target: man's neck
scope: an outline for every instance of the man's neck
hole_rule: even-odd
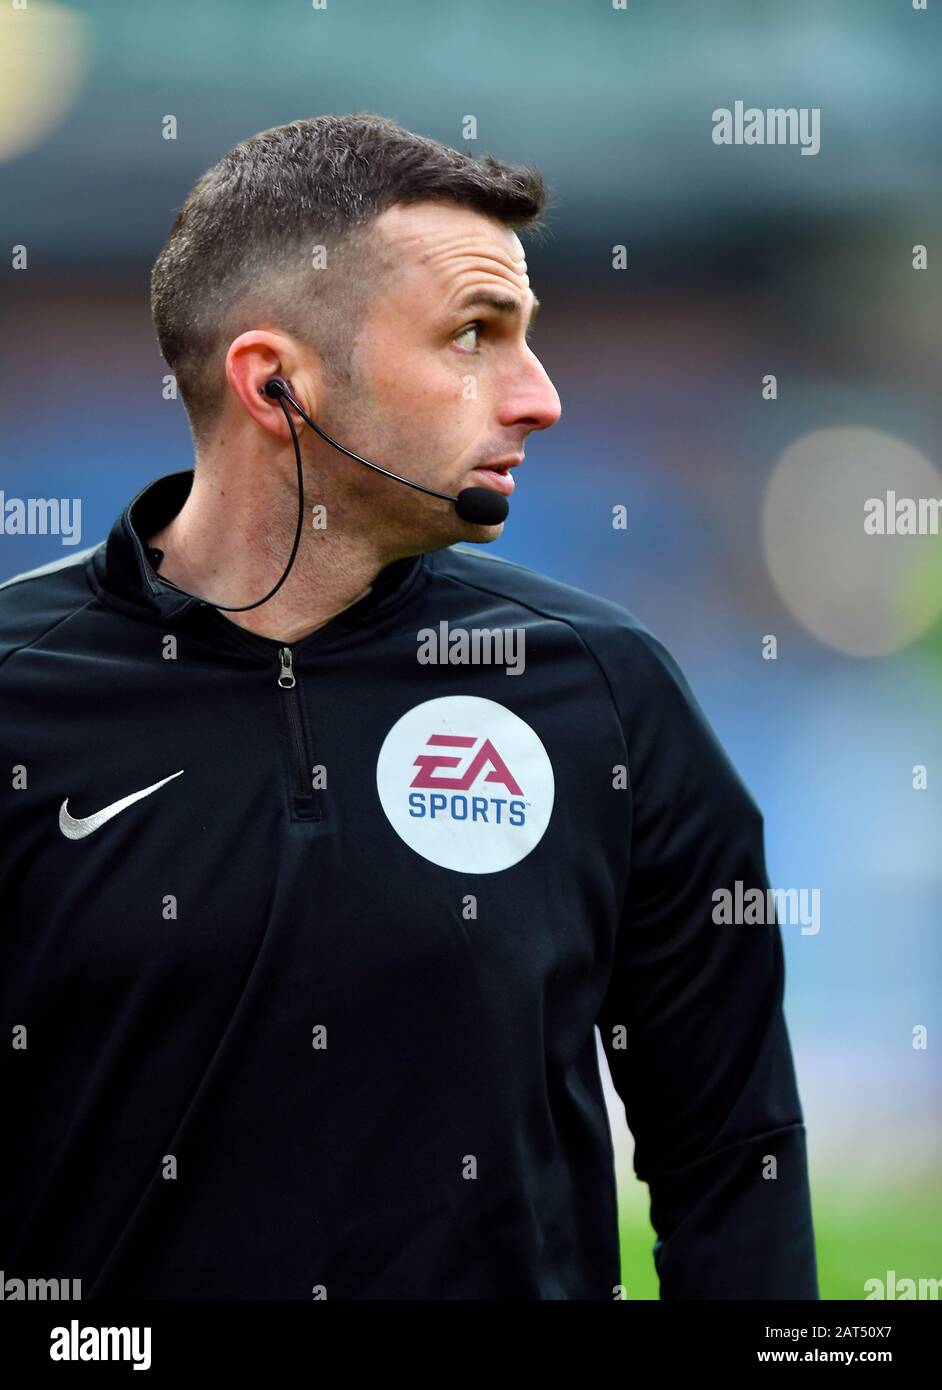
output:
[[[165,552],[158,572],[184,589],[216,604],[238,605],[259,599],[275,585],[289,560],[297,525],[297,499],[283,487],[273,496],[251,496],[230,477],[222,484],[198,468],[186,504],[167,526],[143,541]],[[328,527],[318,531],[305,524],[290,575],[270,600],[250,611],[222,614],[247,631],[289,643],[301,640],[367,594],[380,571],[398,556],[382,554],[368,538]]]

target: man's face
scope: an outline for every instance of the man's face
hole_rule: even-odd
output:
[[[553,426],[561,412],[558,394],[525,337],[534,309],[522,245],[516,234],[493,219],[454,204],[425,202],[389,208],[372,223],[383,263],[391,266],[356,333],[352,357],[353,387],[330,395],[329,413],[340,441],[378,464],[451,496],[468,486],[493,487],[510,497],[511,484],[529,485],[528,467],[518,468],[529,432]],[[503,524],[485,527],[462,521],[450,504],[409,489],[349,462],[344,492],[366,510],[391,541],[418,549],[446,545],[460,539],[491,540],[500,535]],[[506,469],[501,475],[488,470],[488,465]]]

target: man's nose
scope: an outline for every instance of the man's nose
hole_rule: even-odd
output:
[[[501,423],[507,425],[525,423],[530,431],[551,428],[561,417],[561,403],[558,393],[539,359],[531,352],[526,370],[516,379],[507,395],[501,414]]]

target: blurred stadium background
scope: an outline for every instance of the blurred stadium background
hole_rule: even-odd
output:
[[[548,239],[527,245],[532,283],[544,303],[533,343],[563,398],[561,423],[531,442],[500,553],[626,605],[660,636],[680,661],[720,737],[764,811],[771,883],[821,889],[822,927],[816,936],[786,925],[787,1012],[808,1126],[822,1297],[862,1299],[867,1278],[942,1277],[942,1074],[940,1070],[942,537],[863,539],[862,501],[873,494],[941,495],[939,246],[942,4],[917,12],[908,0],[676,0],[671,6],[606,0],[476,0],[473,5],[225,1],[30,3],[0,16],[0,203],[5,245],[2,486],[10,496],[82,496],[82,547],[97,541],[144,482],[193,463],[183,406],[166,400],[148,308],[148,274],[178,205],[197,176],[235,142],[261,129],[320,112],[377,111],[448,143],[540,166],[555,191]],[[716,147],[711,140],[713,109],[748,105],[821,108],[821,153],[807,158],[795,147]],[[645,1188],[632,1176],[630,1136],[612,1093],[628,1296],[657,1298]],[[63,555],[59,536],[0,537],[0,579]],[[928,245],[928,270],[912,269],[912,247]],[[17,245],[28,247],[28,271],[8,268]],[[778,400],[762,400],[762,377],[777,376]],[[778,637],[778,660],[761,659],[765,635]],[[928,767],[928,789],[913,790],[913,765]],[[628,506],[627,530],[611,527],[615,504]],[[478,118],[477,140],[461,139],[466,114]],[[912,1029],[927,1026],[929,1049],[913,1049]],[[177,140],[161,138],[165,115],[177,117]],[[612,269],[614,246],[627,247],[627,269]]]

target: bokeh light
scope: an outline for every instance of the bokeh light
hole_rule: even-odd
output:
[[[763,508],[762,535],[766,563],[778,593],[793,616],[818,639],[838,650],[853,656],[874,656],[899,650],[919,637],[942,614],[942,586],[929,581],[938,573],[937,559],[942,536],[929,534],[869,534],[865,529],[866,503],[875,498],[892,509],[903,499],[942,499],[942,477],[927,458],[903,441],[875,429],[839,427],[815,431],[798,439],[783,452],[770,479]]]
[[[11,160],[30,150],[57,129],[76,101],[90,67],[91,29],[86,17],[66,6],[50,3],[31,3],[23,10],[8,7],[0,15],[0,52],[2,64],[0,86],[0,160]]]

